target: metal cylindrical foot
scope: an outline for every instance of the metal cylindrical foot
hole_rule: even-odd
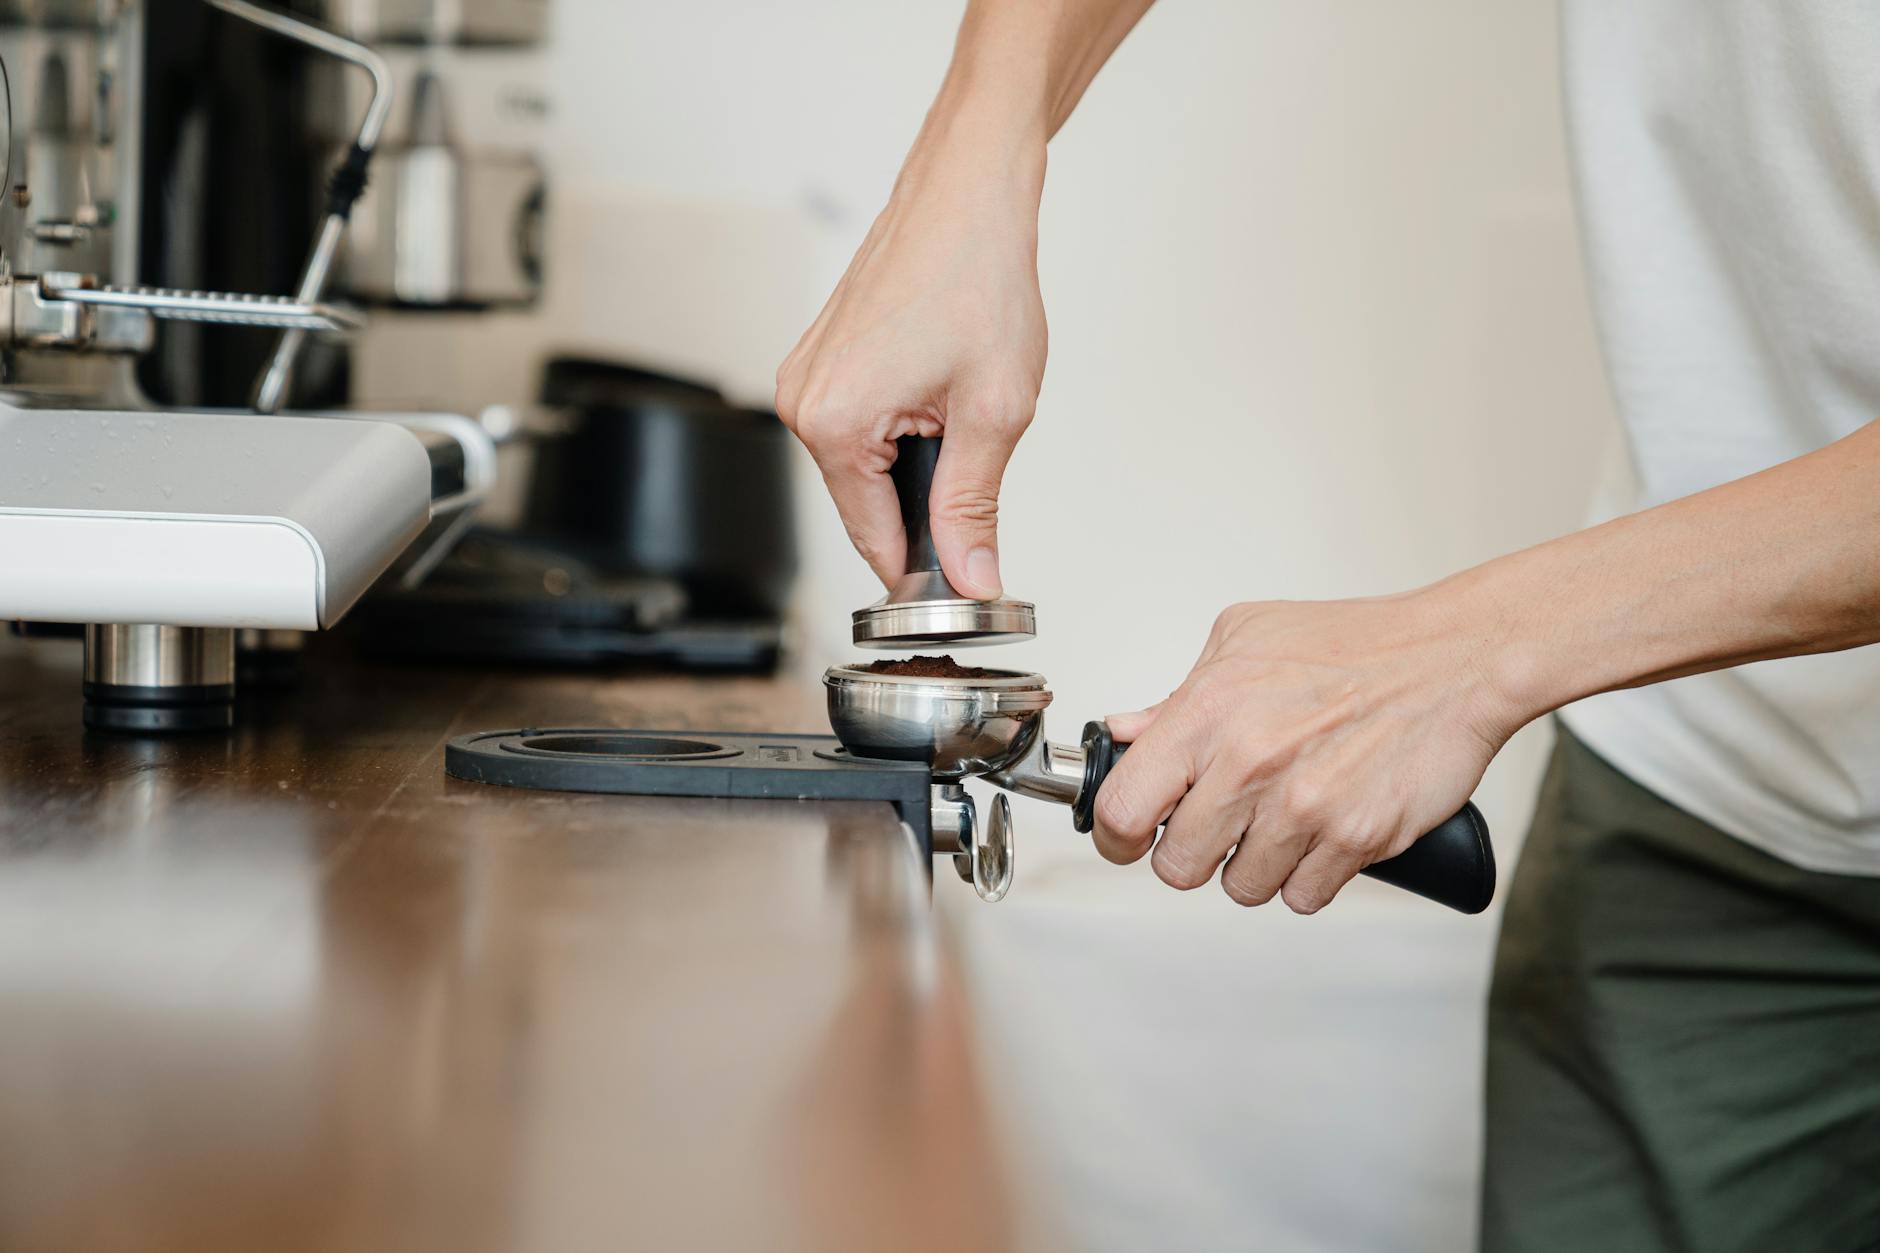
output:
[[[191,628],[138,624],[90,624],[85,630],[84,723],[91,729],[139,734],[226,730],[232,727],[235,686],[235,631],[224,628]]]

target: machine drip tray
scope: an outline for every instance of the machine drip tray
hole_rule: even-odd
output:
[[[450,777],[488,785],[543,790],[655,796],[797,800],[877,800],[891,803],[931,854],[930,812],[932,777],[924,763],[864,760],[847,755],[834,736],[599,728],[524,728],[481,732],[455,738],[447,745],[445,768]]]

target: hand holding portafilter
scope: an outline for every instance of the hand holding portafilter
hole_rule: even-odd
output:
[[[881,601],[853,613],[852,641],[859,646],[882,649],[908,649],[933,646],[972,646],[1022,642],[1035,636],[1035,610],[1031,603],[1002,598],[986,602],[964,597],[948,582],[933,541],[930,522],[931,489],[943,442],[939,437],[906,436],[897,440],[897,458],[891,470],[907,536],[905,571]]]
[[[937,782],[932,825],[938,852],[954,852],[962,874],[990,901],[1003,896],[1012,878],[1012,829],[1007,812],[980,834],[971,801],[958,783],[976,775],[1012,793],[1071,806],[1076,830],[1090,832],[1095,799],[1111,769],[1125,752],[1102,722],[1087,723],[1079,745],[1053,744],[1042,735],[1042,717],[1052,698],[1041,675],[998,669],[963,678],[907,677],[838,666],[824,675],[830,723],[847,752],[857,758],[924,762]],[[1471,803],[1402,853],[1360,872],[1468,914],[1483,911],[1492,898],[1497,873],[1486,823]]]
[[[1360,873],[1471,915],[1480,912],[1491,902],[1496,882],[1496,867],[1488,828],[1479,810],[1469,801],[1455,815],[1425,834],[1402,853],[1363,868]],[[1110,771],[1125,753],[1129,745],[1115,743],[1106,723],[1089,721],[1084,728],[1081,745],[1086,778],[1073,805],[1074,827],[1086,835],[1094,828],[1094,800]]]

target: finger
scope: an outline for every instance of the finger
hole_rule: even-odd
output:
[[[1265,904],[1278,894],[1312,844],[1312,833],[1302,828],[1294,829],[1277,828],[1271,823],[1261,824],[1257,811],[1252,823],[1242,836],[1221,872],[1221,883],[1226,894],[1237,903],[1249,907]]]
[[[1198,765],[1195,755],[1202,741],[1199,729],[1172,710],[1162,713],[1113,768],[1101,787],[1094,806],[1093,841],[1104,858],[1123,865],[1136,861],[1149,850],[1158,828],[1169,816],[1197,779]]]
[[[929,512],[935,549],[949,582],[966,597],[983,600],[996,599],[1002,592],[997,533],[998,506],[1003,474],[1030,412],[1014,417],[1015,401],[973,401],[956,413],[950,410],[930,496]]]
[[[1364,840],[1342,832],[1319,835],[1282,885],[1281,894],[1287,906],[1296,913],[1306,915],[1315,913],[1329,904],[1336,895],[1366,864]]]
[[[1203,769],[1200,778],[1175,807],[1155,848],[1152,863],[1156,875],[1170,886],[1184,891],[1207,884],[1253,819],[1255,799],[1251,789],[1236,784],[1230,772],[1217,766]]]
[[[823,476],[852,544],[885,586],[890,588],[906,568],[906,537],[902,522],[898,498],[888,473],[846,459],[822,466]]]

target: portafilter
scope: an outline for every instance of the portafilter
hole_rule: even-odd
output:
[[[918,761],[928,765],[935,781],[932,823],[935,853],[952,852],[958,872],[987,900],[1000,900],[1012,884],[1014,831],[1007,798],[996,796],[988,823],[981,827],[974,802],[961,783],[967,777],[981,777],[1007,792],[1070,806],[1074,828],[1082,834],[1092,830],[1094,803],[1106,777],[1126,751],[1102,721],[1086,722],[1077,745],[1054,743],[1043,736],[1043,714],[1053,698],[1040,674],[988,669],[970,677],[929,677],[879,673],[859,667],[834,667],[824,675],[830,726],[848,754],[859,759]],[[1368,866],[1361,873],[1471,915],[1483,911],[1491,900],[1497,878],[1487,824],[1472,802],[1397,856]]]

